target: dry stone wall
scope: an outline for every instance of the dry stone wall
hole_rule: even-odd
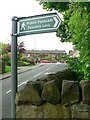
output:
[[[79,82],[75,81],[71,79],[66,79],[68,80],[62,79],[61,81],[60,76],[58,78],[60,79],[55,79],[55,76],[56,74],[53,75],[51,75],[53,79],[52,78],[51,80],[49,75],[48,79],[46,78],[40,80],[28,82],[24,89],[18,93],[17,92],[16,99],[16,103],[17,107],[16,111],[17,115],[17,118],[64,118],[62,119],[67,118],[90,118],[90,80],[82,80]],[[65,76],[64,77],[65,79]]]

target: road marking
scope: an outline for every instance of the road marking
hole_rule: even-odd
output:
[[[47,72],[43,74],[49,75],[47,74],[55,74],[55,72]]]
[[[26,81],[21,83],[21,84],[18,85],[18,87],[22,86],[22,85],[27,83],[28,81],[27,79]]]
[[[5,93],[7,94],[11,92],[12,91],[10,90]]]
[[[51,69],[49,68],[45,69],[47,70]]]
[[[45,73],[46,75],[51,74],[51,72],[47,72]]]
[[[23,81],[22,83],[18,85],[18,87],[22,86],[22,85],[27,83],[28,81],[27,79],[24,83]],[[12,91],[10,90],[5,93],[7,94],[11,92]]]
[[[38,74],[33,77],[36,77],[38,76],[43,73],[41,72],[39,73]]]

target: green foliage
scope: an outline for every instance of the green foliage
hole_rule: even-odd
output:
[[[22,66],[26,66],[30,65],[30,63],[22,61],[18,61],[18,65],[19,67]]]
[[[48,56],[48,60],[52,60],[52,55],[50,53]]]
[[[17,58],[18,66],[25,66],[30,65],[30,60],[29,62],[26,55],[18,54]]]
[[[0,43],[0,55],[1,55],[6,53],[5,49],[7,48],[8,44]]]
[[[11,70],[11,66],[5,66],[5,72],[10,72]]]
[[[17,57],[17,61],[20,61],[21,59],[21,54],[18,54]]]
[[[48,56],[46,56],[45,55],[44,60],[48,60]]]
[[[22,61],[27,61],[27,59],[28,59],[26,55],[23,55],[21,58]]]
[[[52,55],[51,56],[50,54],[46,56],[42,59],[47,60],[52,60]]]
[[[7,53],[3,55],[2,60],[6,66],[7,64],[8,66],[9,61],[11,61],[11,60],[8,54]]]
[[[59,5],[58,2],[40,2],[40,4],[43,4],[43,9],[45,9],[51,11],[54,9],[58,11],[59,12],[63,12],[69,8],[69,4],[71,4],[69,2],[63,3],[64,2],[59,2]]]
[[[90,2],[79,2],[80,1],[76,2],[71,2],[72,0],[71,1],[69,0],[69,2],[55,2],[57,3],[51,2],[42,2],[42,4],[44,8],[44,9],[49,10],[57,10],[57,11],[62,13],[63,14],[63,18],[64,20],[62,22],[62,26],[61,24],[60,28],[57,33],[57,36],[60,37],[62,42],[72,42],[76,47],[76,49],[80,51],[80,56],[79,61],[77,61],[77,64],[78,68],[75,67],[77,66],[73,66],[73,69],[78,70],[75,72],[79,73],[81,70],[83,74],[84,72],[84,76],[83,79],[90,80]],[[82,65],[82,68],[79,68],[80,65]],[[75,60],[71,60],[74,62],[76,62]],[[72,62],[71,63],[72,65]]]
[[[24,62],[22,63],[26,66],[30,65],[30,63],[28,62]]]
[[[58,55],[54,58],[60,62],[67,62],[69,57],[68,55]]]
[[[79,81],[83,79],[84,75],[84,74],[82,70],[82,65],[80,61],[80,59],[75,57],[76,58],[70,57],[72,58],[68,58],[68,64],[69,70],[70,68],[72,72],[73,72],[75,80],[78,80]]]
[[[89,20],[90,18],[89,14],[90,10],[88,12],[88,6],[89,5],[89,6],[90,8],[90,4],[85,4],[80,3],[78,4],[74,4],[74,6],[72,5],[73,6],[69,6],[73,8],[73,12],[72,16],[71,16],[69,21],[68,24],[69,27],[68,32],[71,33],[72,37],[68,40],[71,42],[76,45],[76,47],[80,52],[80,62],[82,65],[82,72],[84,72],[84,78],[82,79],[90,79],[90,66],[89,68],[90,64],[90,46],[89,42],[90,38],[90,33],[89,28],[90,30],[89,26],[90,22]]]
[[[11,59],[10,59],[7,61],[7,65],[11,66]]]
[[[64,61],[68,61],[69,56],[68,55],[64,55],[59,58],[62,59]]]

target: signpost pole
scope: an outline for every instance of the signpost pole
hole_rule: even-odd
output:
[[[11,58],[12,56],[11,61],[11,69],[12,67],[11,72],[11,87],[12,85],[11,92],[11,118],[16,118],[16,108],[15,99],[17,91],[17,17],[13,17],[12,20],[12,36],[11,51]]]
[[[42,15],[30,17],[28,19],[28,16],[25,20],[25,18],[21,18],[13,17],[12,20],[12,37],[11,52],[11,69],[12,67],[11,72],[11,84],[12,82],[11,87],[12,85],[11,92],[11,118],[17,119],[16,118],[16,107],[15,100],[18,86],[17,88],[17,37],[20,36],[32,34],[37,34],[51,32],[56,32],[59,27],[61,23],[61,18],[60,20],[59,16],[55,13],[52,14]],[[18,31],[17,30],[18,27]],[[18,26],[17,25],[18,23]],[[18,33],[18,36],[17,34]]]

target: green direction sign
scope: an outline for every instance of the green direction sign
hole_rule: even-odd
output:
[[[40,15],[29,17],[27,17],[19,19],[18,24],[18,32],[19,36],[27,35],[32,34],[37,34],[51,32],[56,32],[59,27],[61,23],[61,20],[57,13],[50,13],[48,14]]]

